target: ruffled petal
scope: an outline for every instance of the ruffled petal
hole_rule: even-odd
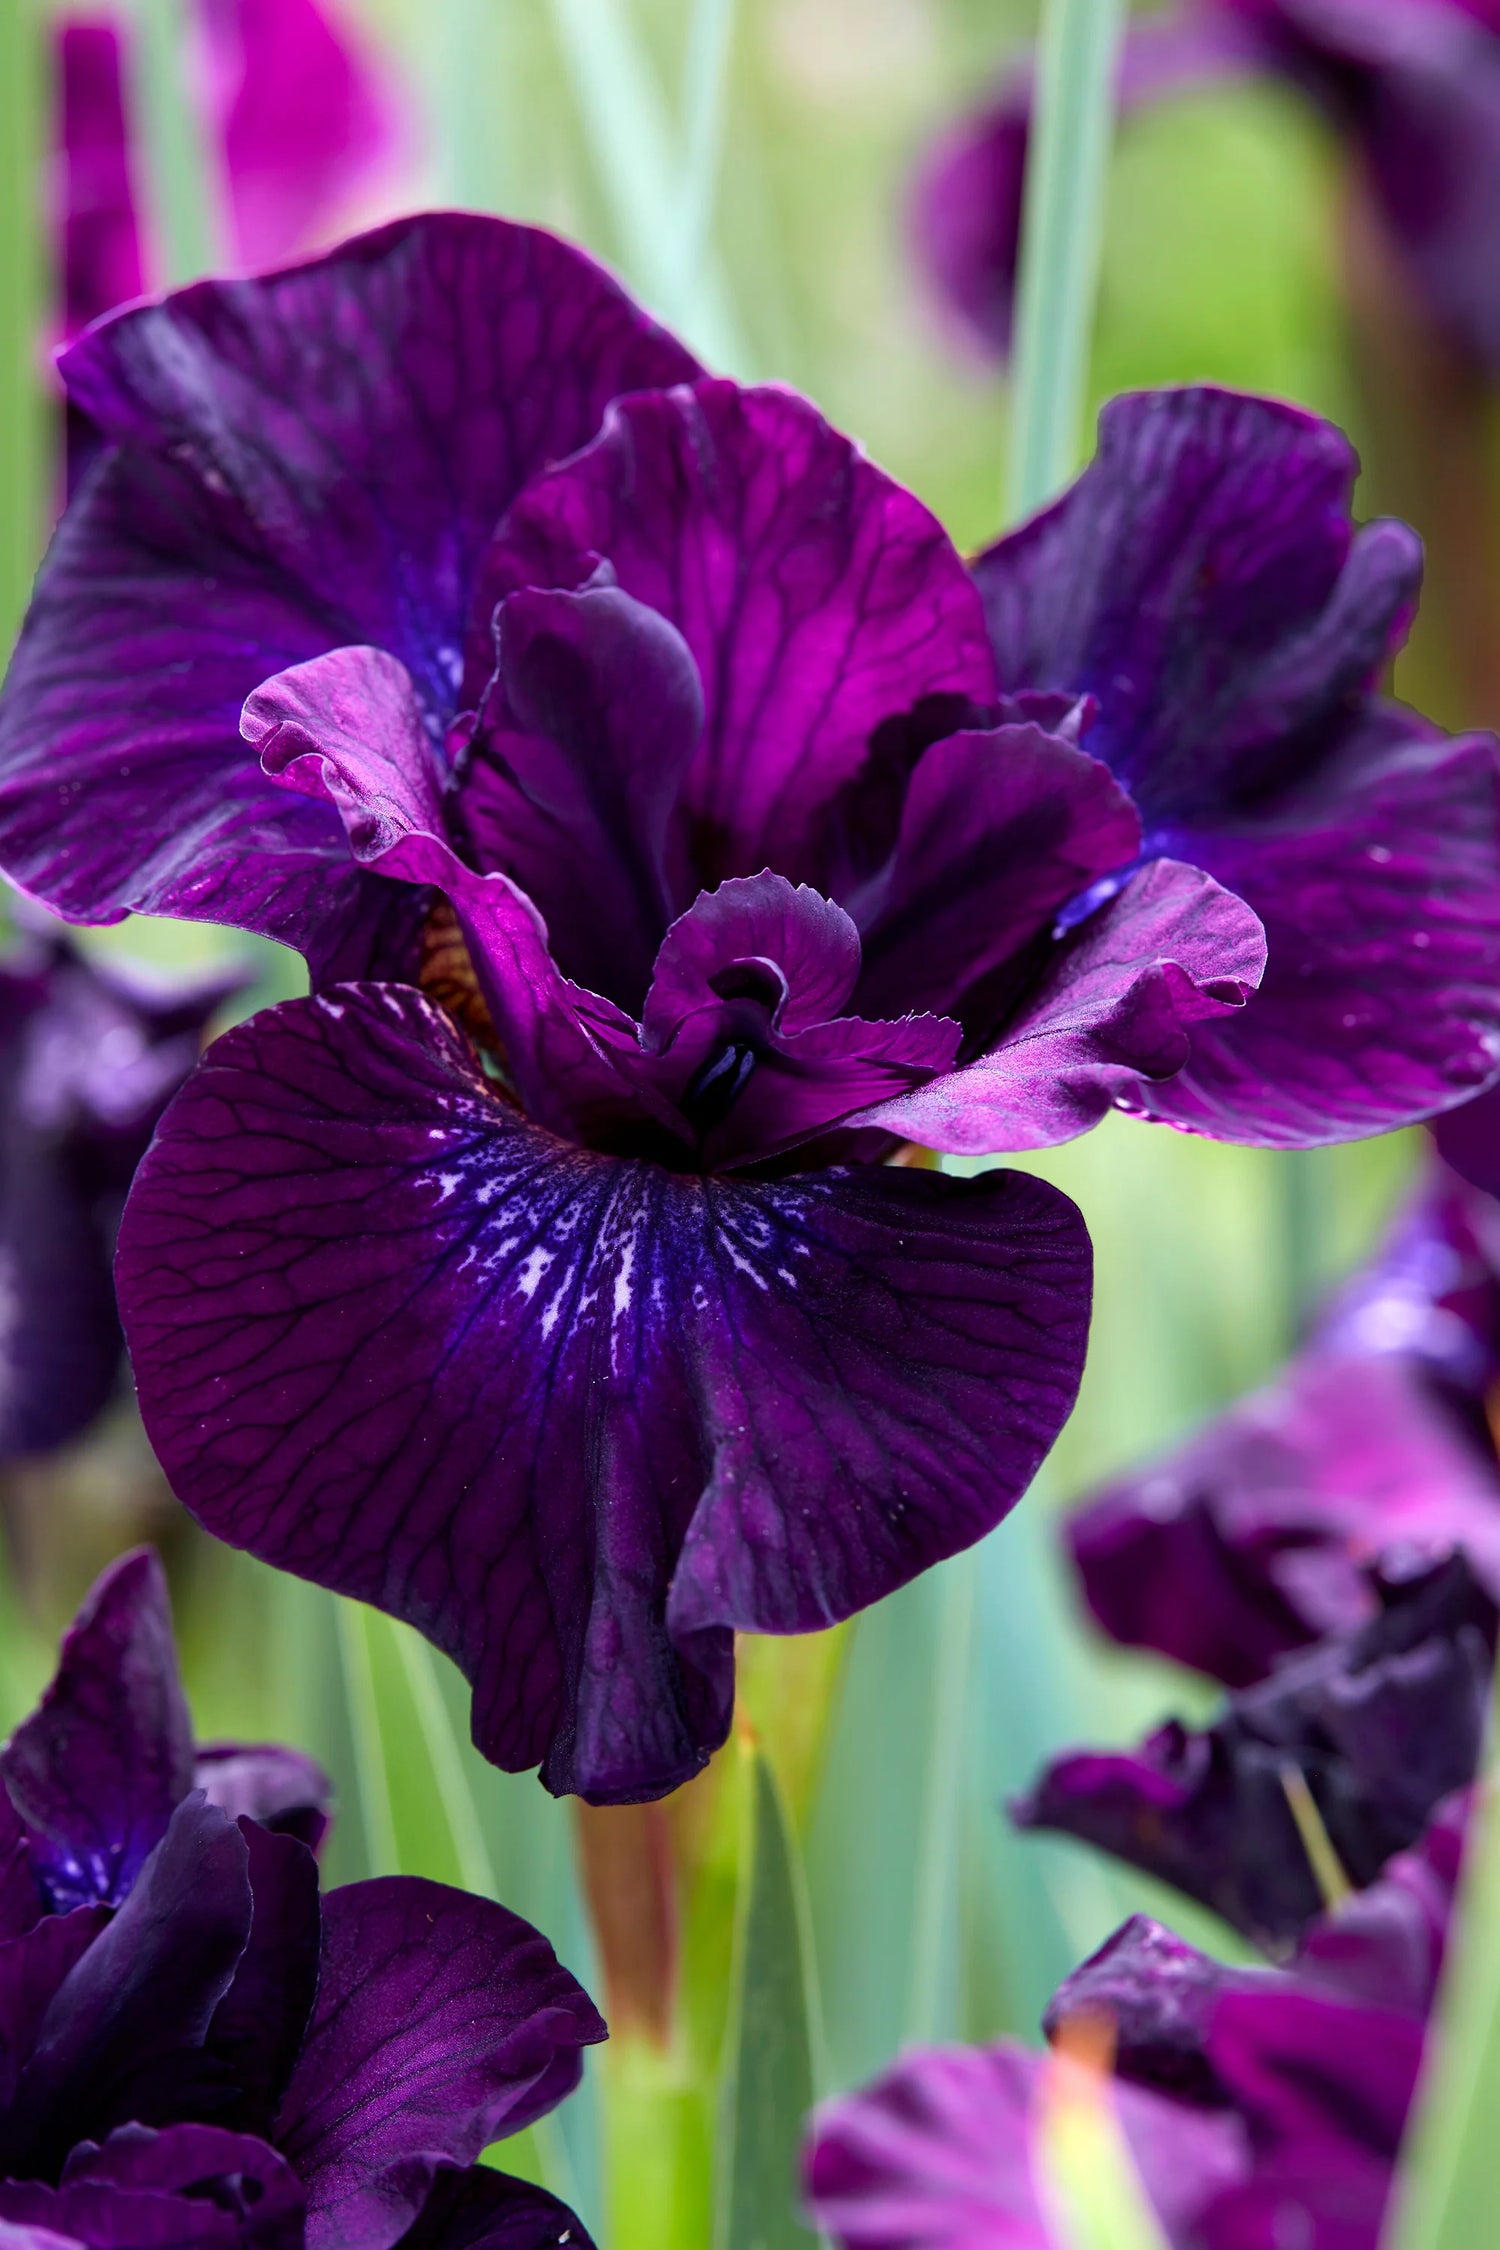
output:
[[[464,2170],[440,2170],[418,2220],[402,2239],[398,2250],[595,2250],[591,2239],[569,2207],[541,2189],[480,2166]]]
[[[681,880],[668,846],[678,794],[703,729],[703,692],[692,656],[676,627],[614,586],[601,583],[576,592],[525,589],[502,602],[495,618],[499,673],[464,756],[448,818],[473,867],[505,871],[533,898],[546,920],[552,948],[569,976],[637,1012],[658,945],[675,909]]]
[[[1126,394],[1101,412],[1096,459],[1061,499],[975,563],[1003,689],[1058,689],[1099,698],[1088,746],[1128,787],[1151,831],[1157,827],[1208,829],[1280,784],[1299,783],[1341,731],[1348,699],[1368,689],[1403,634],[1415,604],[1421,556],[1416,534],[1394,521],[1353,528],[1348,502],[1358,462],[1342,433],[1313,415],[1273,401],[1204,387]]]
[[[1032,726],[1010,726],[990,732],[964,732],[936,744],[918,761],[904,802],[895,849],[886,870],[849,903],[862,935],[863,965],[856,1002],[866,1012],[890,1017],[917,1007],[960,1014],[964,1000],[985,992],[994,1006],[993,978],[1007,963],[1024,961],[1064,908],[1099,879],[1135,862],[1140,846],[1140,817],[1105,767],[1067,741]]]
[[[707,884],[773,864],[794,879],[819,880],[812,847],[816,816],[865,763],[874,730],[940,693],[992,701],[995,678],[974,590],[938,521],[793,393],[716,381],[618,402],[594,445],[533,483],[503,524],[487,569],[496,596],[528,583],[575,585],[604,557],[624,590],[675,624],[695,658],[705,694],[705,731],[685,789],[689,844],[699,880]]]
[[[85,2142],[71,2154],[63,2172],[58,2214],[85,2213],[89,2200],[82,2191],[90,2187],[120,2190],[120,2201],[100,2196],[94,2208],[124,2214],[124,2199],[181,2197],[195,2207],[206,2244],[219,2241],[221,2220],[233,2222],[222,2238],[250,2250],[302,2250],[305,2198],[299,2181],[284,2160],[260,2138],[211,2124],[173,2124],[160,2131],[126,2124],[98,2145]]]
[[[247,740],[259,749],[265,771],[284,788],[337,807],[357,861],[399,881],[441,886],[456,912],[502,1049],[505,1071],[528,1113],[561,1130],[585,1131],[614,1109],[628,1113],[632,1099],[630,1068],[637,1050],[635,1025],[609,1002],[565,980],[548,949],[546,929],[533,902],[504,873],[475,874],[446,842],[440,790],[411,677],[396,659],[375,648],[352,648],[335,651],[275,677],[247,700],[241,724]]]
[[[414,991],[350,986],[265,1013],[218,1042],[161,1130],[126,1213],[118,1273],[146,1424],[179,1494],[221,1537],[404,1616],[460,1662],[475,1686],[475,1739],[495,1762],[517,1769],[542,1761],[548,1786],[607,1799],[659,1795],[701,1765],[728,1725],[732,1630],[806,1631],[848,1615],[989,1530],[1022,1491],[1070,1409],[1081,1366],[1088,1307],[1088,1243],[1074,1208],[1043,1183],[997,1172],[969,1181],[877,1167],[742,1184],[609,1157],[554,1140],[499,1102],[452,1022]]]
[[[1033,992],[986,1053],[915,1090],[864,1113],[861,1124],[882,1126],[935,1149],[970,1154],[1049,1147],[1088,1130],[1113,1106],[1141,1110],[1189,1059],[1202,1021],[1240,1010],[1264,970],[1265,944],[1260,922],[1243,901],[1197,870],[1169,860],[1154,860],[1060,944]]]
[[[154,1551],[139,1550],[111,1567],[94,1587],[63,1642],[58,1669],[38,1708],[0,1750],[0,1780],[28,1829],[33,1871],[54,1912],[95,1901],[119,1906],[165,1832],[175,1807],[193,1785],[191,1726],[179,1677],[165,1577]]]
[[[1113,2068],[1120,2076],[1185,2100],[1222,2105],[1227,2096],[1207,2061],[1206,2040],[1214,2003],[1227,1975],[1224,1968],[1158,1922],[1137,1913],[1060,1985],[1043,2016],[1043,2029],[1054,2040],[1075,2019],[1107,2022],[1112,2038]]]
[[[605,2036],[602,2020],[541,1935],[493,1902],[417,1878],[389,1877],[345,1887],[326,1896],[318,2000],[302,2054],[278,2118],[275,2139],[308,2189],[308,2250],[388,2250],[422,2209],[443,2164],[472,2164],[487,2145],[542,2115],[578,2083],[583,2047]]]
[[[1260,990],[1241,1018],[1197,1030],[1190,1061],[1169,1086],[1144,1090],[1147,1113],[1224,1140],[1301,1147],[1377,1133],[1450,1105],[1489,1083],[1500,1064],[1500,767],[1493,737],[1442,738],[1408,713],[1388,707],[1370,710],[1317,775],[1257,818],[1168,839],[1169,848],[1201,865],[1247,901],[1265,925],[1269,960]]]
[[[255,282],[202,283],[84,336],[64,363],[71,397],[116,451],[97,465],[53,544],[0,705],[0,858],[14,880],[73,920],[114,920],[130,908],[232,922],[335,957],[344,926],[386,903],[353,868],[334,813],[276,792],[238,736],[243,699],[268,675],[336,646],[373,641],[403,658],[437,733],[456,708],[477,565],[499,516],[532,473],[590,439],[618,391],[692,376],[695,364],[578,251],[536,231],[485,218],[443,214],[401,220],[308,265]]]

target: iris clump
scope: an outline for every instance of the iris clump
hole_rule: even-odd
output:
[[[83,1604],[43,1702],[0,1751],[0,2220],[5,2240],[65,2249],[386,2250],[536,2250],[588,2241],[571,2212],[541,2191],[476,2164],[482,2149],[551,2109],[579,2080],[582,2047],[605,2036],[598,2014],[537,1932],[498,1905],[419,1878],[387,1877],[320,1894],[315,1852],[327,1822],[328,1780],[308,1758],[273,1745],[193,1745],[159,1563],[145,1550],[114,1564]]]
[[[996,1171],[961,1180],[882,1161],[909,1144],[965,1154],[1051,1145],[1119,1106],[1224,1138],[1295,1145],[1369,1132],[1455,1103],[1493,1078],[1500,1049],[1500,842],[1493,743],[1447,738],[1373,689],[1416,599],[1417,547],[1403,526],[1351,524],[1352,454],[1326,424],[1268,402],[1194,390],[1117,401],[1094,465],[1062,501],[966,569],[932,516],[794,394],[713,380],[576,251],[501,222],[441,216],[399,223],[285,275],[189,290],[94,330],[64,360],[71,398],[105,449],[54,542],[0,707],[0,861],[22,886],[79,920],[145,910],[230,921],[300,948],[315,989],[222,1040],[167,1118],[131,1200],[117,1270],[147,1429],[181,1497],[221,1537],[407,1617],[466,1669],[485,1755],[602,1802],[661,1794],[701,1766],[729,1725],[734,1631],[802,1632],[845,1617],[991,1529],[1021,1493],[1073,1403],[1088,1313],[1087,1245],[1076,1212],[1044,1183]]]

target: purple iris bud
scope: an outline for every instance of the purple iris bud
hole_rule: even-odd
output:
[[[1377,1586],[1385,1607],[1372,1622],[1282,1662],[1265,1682],[1232,1695],[1219,1718],[1199,1732],[1171,1721],[1132,1752],[1074,1752],[1054,1761],[1012,1812],[1021,1827],[1055,1829],[1094,1843],[1200,1900],[1271,1953],[1284,1950],[1318,1916],[1322,1896],[1297,1821],[1293,1793],[1308,1792],[1343,1872],[1360,1889],[1372,1882],[1388,1859],[1417,1841],[1440,1802],[1473,1779],[1482,1746],[1495,1644],[1496,1608],[1458,1554],[1423,1578]]]
[[[1060,2042],[1081,2031],[1114,2054],[1112,2097],[1145,2193],[1173,2250],[1266,2250],[1285,2244],[1377,2250],[1456,1897],[1468,1802],[1446,1801],[1414,1848],[1391,1860],[1375,1884],[1313,1922],[1287,1967],[1229,1970],[1148,1917],[1134,1916],[1062,1985],[1046,2012],[1047,2036]],[[842,2250],[1063,2250],[1063,2238],[1040,2171],[1037,2128],[1045,2060],[1008,2041],[989,2048],[914,2049],[873,2086],[823,2105],[812,2121],[804,2166],[810,2211]]]
[[[123,1348],[111,1272],[116,1229],[127,1188],[164,1106],[193,1068],[209,1016],[244,982],[238,977],[168,983],[88,961],[62,938],[27,935],[0,965],[0,1459],[49,1451],[81,1433],[108,1402],[119,1375]]]
[[[1500,1595],[1500,1480],[1484,1404],[1500,1363],[1500,1293],[1495,1206],[1436,1169],[1369,1267],[1332,1300],[1303,1348],[1266,1388],[1235,1405],[1176,1451],[1117,1482],[1071,1517],[1067,1534],[1091,1612],[1113,1638],[1159,1651],[1240,1688],[1264,1678],[1279,1655],[1362,1623],[1378,1606],[1369,1566],[1383,1556],[1402,1575],[1460,1548],[1492,1597]]]
[[[7,2241],[107,2250],[147,2242],[181,2250],[529,2250],[588,2241],[571,2212],[548,2195],[476,2164],[482,2149],[551,2109],[578,2082],[582,2047],[605,2035],[597,2013],[537,1932],[498,1905],[425,1881],[394,1876],[321,1894],[312,1851],[325,1823],[329,1783],[311,1761],[278,1746],[194,1746],[180,1684],[162,1571],[147,1550],[112,1566],[91,1593],[64,1642],[58,1673],[38,1708],[0,1753],[0,2234]]]
[[[1295,85],[1327,119],[1348,149],[1417,299],[1453,344],[1483,369],[1500,370],[1500,290],[1491,249],[1500,214],[1500,31],[1492,10],[1463,0],[1191,0],[1173,17],[1136,23],[1127,37],[1119,80],[1119,102],[1126,111],[1182,88],[1248,72],[1265,73]],[[974,346],[992,356],[1009,348],[1018,259],[1022,181],[1032,108],[1030,72],[1017,68],[981,109],[946,132],[926,160],[913,197],[913,230],[918,256],[946,310]]]

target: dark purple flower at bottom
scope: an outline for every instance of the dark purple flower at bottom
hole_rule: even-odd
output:
[[[208,1018],[245,980],[237,977],[165,983],[89,961],[63,938],[28,934],[0,963],[0,1459],[47,1451],[78,1435],[107,1404],[119,1375],[124,1350],[111,1273],[115,1234],[127,1189],[164,1107],[197,1062]]]
[[[0,1753],[0,2239],[51,2250],[375,2250],[536,2250],[588,2241],[573,2215],[542,2192],[476,2166],[483,2149],[544,2113],[577,2084],[583,2046],[605,2035],[597,2013],[536,1931],[498,1905],[422,1880],[389,1877],[321,1894],[309,1840],[321,1833],[328,1785],[309,1761],[274,1747],[192,1747],[159,1565],[147,1552],[120,1562],[96,1586],[65,1642],[58,1674],[39,1708]]]
[[[1295,1797],[1306,1790],[1345,1876],[1359,1890],[1372,1883],[1389,1858],[1417,1841],[1439,1803],[1475,1776],[1484,1739],[1496,1634],[1496,1605],[1458,1555],[1416,1581],[1376,1583],[1384,1607],[1372,1622],[1281,1662],[1265,1682],[1232,1695],[1221,1717],[1199,1732],[1170,1721],[1133,1752],[1074,1751],[1054,1761],[1011,1813],[1021,1826],[1069,1833],[1157,1876],[1208,1906],[1273,1953],[1298,1938],[1321,1911],[1322,1897],[1298,1822]]]

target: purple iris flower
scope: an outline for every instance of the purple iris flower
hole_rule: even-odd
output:
[[[400,135],[394,102],[338,13],[317,0],[195,0],[188,13],[190,84],[219,163],[234,263],[249,270],[276,263],[324,238],[393,153]],[[152,287],[156,256],[143,221],[139,144],[130,127],[128,27],[117,8],[106,6],[65,13],[55,24],[58,114],[54,196],[66,336]]]
[[[1500,369],[1500,288],[1491,247],[1500,221],[1500,19],[1491,0],[1191,0],[1177,14],[1136,24],[1127,37],[1118,92],[1127,109],[1184,86],[1247,72],[1267,73],[1293,85],[1314,103],[1351,151],[1369,198],[1428,317],[1468,357],[1491,373]],[[989,103],[941,137],[924,166],[914,194],[913,223],[918,253],[949,312],[982,352],[1003,353],[1009,346],[1031,95],[1029,68],[1008,74]]]
[[[1086,1250],[1075,1213],[1045,1186],[996,1172],[963,1182],[875,1162],[908,1141],[966,1154],[1051,1144],[1121,1104],[1236,1139],[1334,1139],[1447,1105],[1492,1076],[1500,1048],[1500,829],[1493,743],[1449,741],[1367,689],[1414,595],[1414,543],[1398,526],[1350,526],[1348,448],[1324,425],[1265,402],[1192,391],[1119,402],[1097,463],[1066,500],[967,571],[932,517],[791,393],[712,381],[578,252],[501,222],[438,216],[401,223],[264,282],[200,286],[91,332],[64,361],[72,398],[108,448],[55,540],[0,708],[0,855],[15,881],[82,920],[138,908],[236,922],[301,948],[316,990],[223,1041],[165,1125],[126,1222],[119,1275],[146,1424],[179,1495],[220,1536],[408,1617],[467,1670],[485,1754],[602,1802],[660,1793],[698,1768],[728,1726],[733,1631],[805,1631],[844,1617],[990,1529],[1021,1492],[1072,1402],[1086,1313]],[[1259,1007],[1263,913],[1280,931],[1259,1041],[1220,1037]],[[1222,861],[1257,910],[1195,861]]]
[[[311,1761],[275,1746],[194,1746],[178,1677],[164,1578],[145,1550],[116,1563],[96,1585],[65,1640],[53,1685],[0,1755],[0,2238],[31,2250],[381,2250],[532,2250],[588,2243],[574,2216],[548,2195],[475,2164],[485,2146],[549,2110],[578,2082],[582,2046],[604,2036],[598,2015],[537,1932],[496,1904],[415,1878],[384,1878],[320,1894],[313,1850],[325,1823],[328,1782]]]
[[[1379,1605],[1370,1566],[1382,1558],[1400,1575],[1461,1548],[1491,1597],[1500,1597],[1500,1474],[1485,1405],[1500,1366],[1500,1208],[1436,1166],[1371,1265],[1333,1298],[1300,1351],[1267,1387],[1235,1405],[1174,1452],[1116,1482],[1071,1517],[1066,1532],[1090,1610],[1114,1639],[1157,1650],[1239,1688],[1265,1678],[1278,1656],[1369,1619]]]
[[[1313,1925],[1285,1969],[1228,1970],[1146,1917],[1134,1917],[1062,1986],[1046,2013],[1048,2036],[1061,2039],[1077,2023],[1108,2027],[1118,2074],[1111,2091],[1142,2184],[1172,2250],[1267,2250],[1293,2242],[1310,2250],[1377,2250],[1452,1915],[1467,1808],[1461,1798],[1445,1803],[1416,1847],[1392,1860],[1377,1883]],[[1045,2061],[1009,2041],[990,2048],[913,2049],[871,2087],[825,2104],[813,2119],[805,2163],[812,2214],[843,2250],[1061,2250],[1062,2240],[1038,2175],[1036,2125]]]
[[[116,1231],[127,1188],[164,1107],[196,1063],[209,1016],[243,983],[241,978],[160,984],[115,966],[93,965],[63,938],[33,934],[0,960],[0,1460],[50,1450],[79,1434],[109,1401],[119,1373],[123,1348],[111,1271]]]
[[[1362,1890],[1394,1855],[1417,1841],[1440,1802],[1474,1778],[1482,1749],[1495,1647],[1496,1607],[1458,1554],[1418,1579],[1377,1585],[1385,1606],[1372,1622],[1281,1662],[1267,1681],[1231,1696],[1220,1717],[1200,1732],[1170,1721],[1133,1752],[1072,1752],[1053,1762],[1030,1792],[1010,1809],[1020,1826],[1070,1833],[1160,1877],[1212,1908],[1269,1952],[1281,1951],[1318,1917],[1321,1898],[1288,1791],[1306,1787],[1345,1875]]]

